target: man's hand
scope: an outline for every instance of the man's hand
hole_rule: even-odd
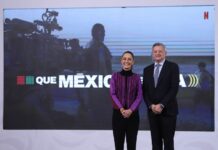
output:
[[[160,104],[152,104],[151,107],[152,112],[156,114],[161,114],[163,109],[162,105]]]

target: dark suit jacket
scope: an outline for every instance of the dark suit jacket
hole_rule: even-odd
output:
[[[176,96],[178,91],[179,85],[179,69],[178,65],[172,62],[165,60],[165,61],[162,67],[158,80],[157,86],[155,89],[154,82],[153,74],[154,70],[154,64],[152,64],[145,68],[143,74],[143,93],[144,99],[148,107],[149,108],[151,104],[156,104],[160,103],[164,105],[164,108],[162,114],[165,115],[177,115],[178,113],[178,106]],[[150,108],[149,110],[148,108],[149,112],[151,112]]]

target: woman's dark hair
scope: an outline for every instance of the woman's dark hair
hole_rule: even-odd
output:
[[[121,58],[127,53],[131,55],[134,61],[134,54],[130,51],[125,51],[125,53],[124,51],[121,57]]]

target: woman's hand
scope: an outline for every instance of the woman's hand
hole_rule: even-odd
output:
[[[132,112],[132,110],[131,109],[127,109],[121,108],[120,111],[123,117],[125,118],[129,118],[131,116]]]

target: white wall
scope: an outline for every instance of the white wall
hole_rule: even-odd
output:
[[[85,7],[93,7],[134,6],[168,6],[175,5],[179,6],[184,5],[216,5],[216,21],[215,54],[217,58],[218,54],[218,13],[217,9],[218,1],[216,0],[154,0],[110,0],[42,0],[0,0],[0,67],[2,68],[0,71],[0,150],[46,150],[50,149],[55,150],[83,150],[87,149],[92,150],[112,150],[114,146],[113,141],[112,131],[94,131],[85,130],[81,131],[77,130],[3,130],[3,9],[6,8],[62,8]],[[215,132],[176,132],[175,140],[175,144],[176,150],[214,150],[218,149],[217,146],[218,133],[217,116],[218,112],[217,93],[215,92]],[[138,136],[137,147],[138,150],[150,150],[151,148],[150,131],[140,131]],[[217,69],[218,69],[217,65],[215,65],[215,77],[217,78],[218,74]],[[214,84],[216,85],[215,90],[217,92],[217,82]],[[218,60],[215,58],[215,63],[218,64]]]

